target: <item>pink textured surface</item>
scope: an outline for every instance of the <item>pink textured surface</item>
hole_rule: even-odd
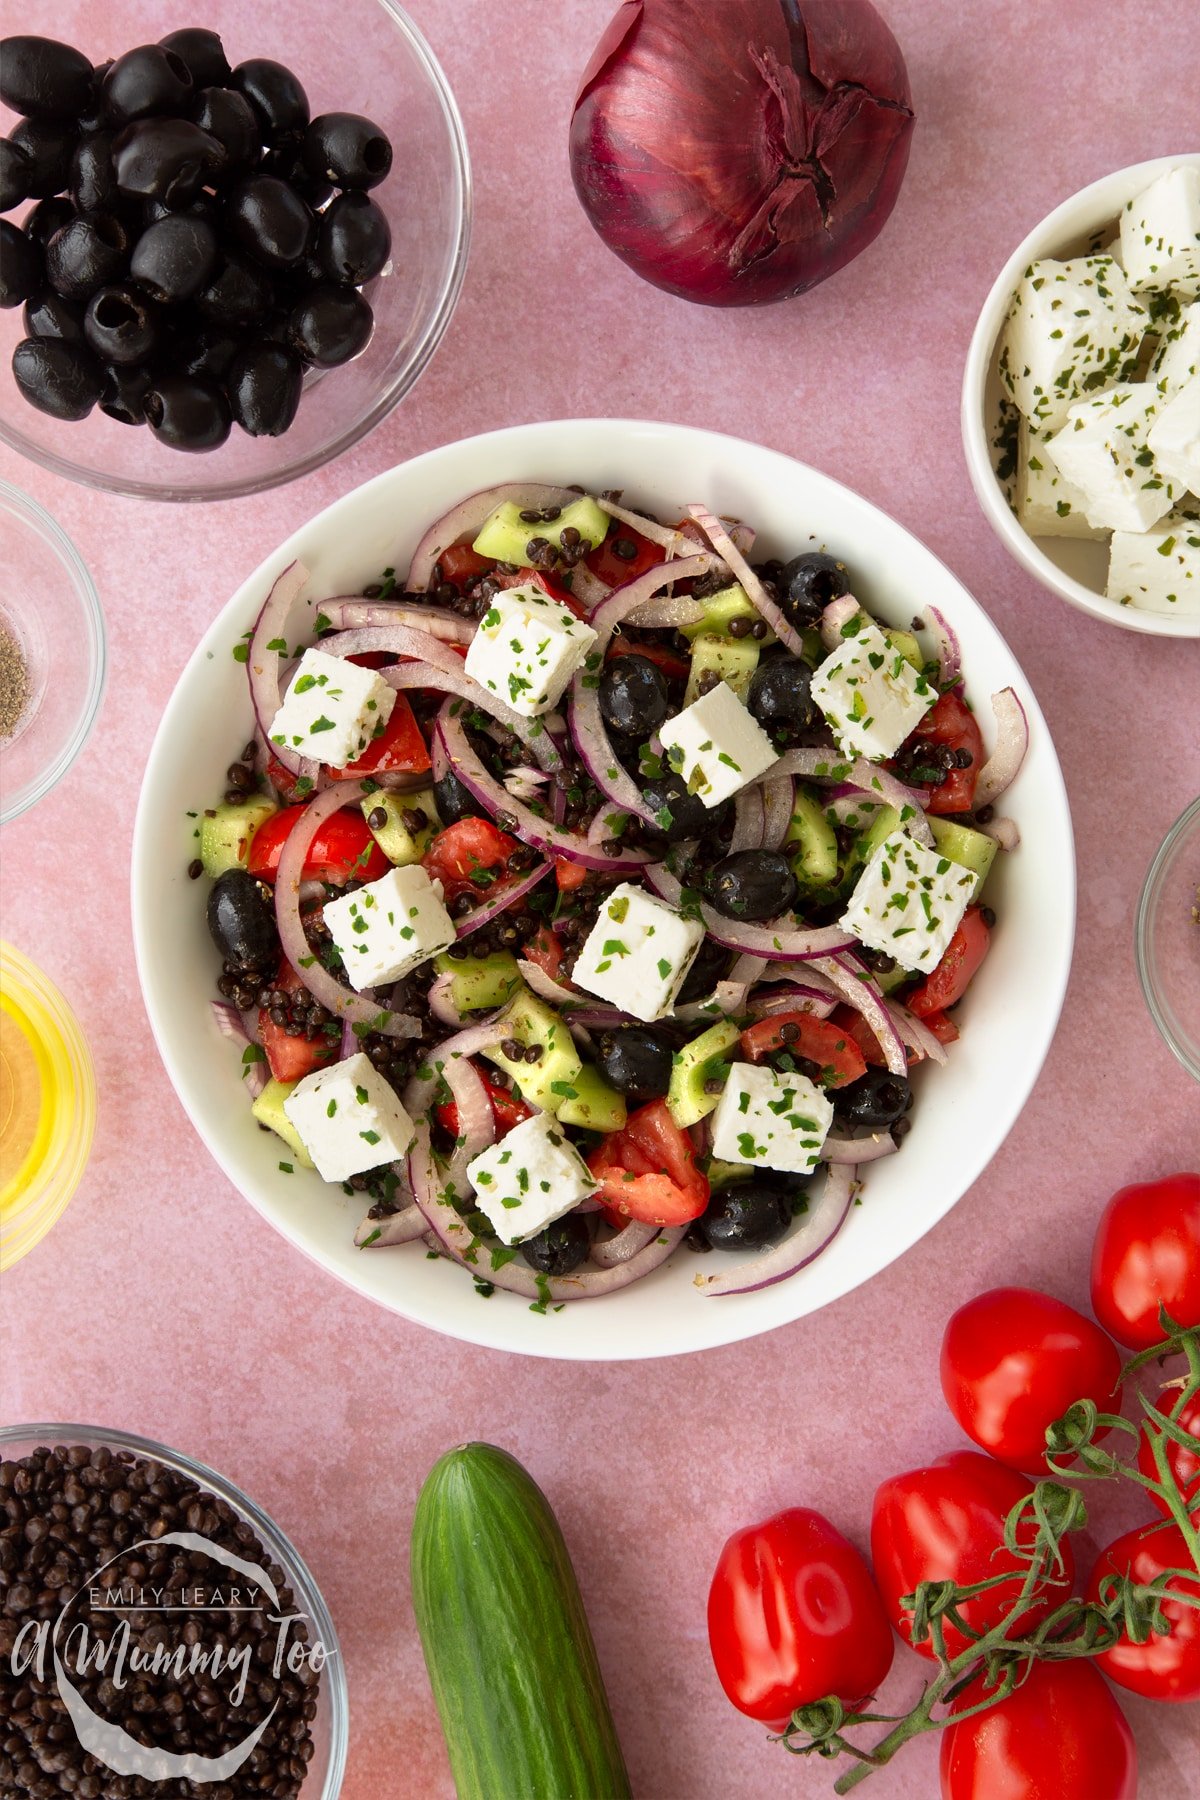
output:
[[[1195,722],[1200,646],[1126,635],[1067,610],[1009,563],[978,514],[962,460],[957,421],[960,366],[977,309],[1009,248],[1057,199],[1114,166],[1194,146],[1200,55],[1193,0],[1043,7],[886,0],[883,8],[907,54],[920,122],[900,203],[882,238],[851,268],[801,302],[752,315],[694,310],[641,284],[605,251],[578,213],[565,164],[572,81],[610,11],[608,0],[559,0],[552,30],[537,0],[413,0],[463,108],[476,171],[477,225],[465,296],[436,361],[409,402],[341,464],[261,500],[175,510],[89,494],[4,455],[0,470],[51,508],[79,543],[107,607],[113,670],[101,723],[83,759],[49,801],[4,832],[3,930],[64,988],[97,1055],[101,1112],[94,1156],[80,1193],[54,1233],[3,1282],[3,1417],[79,1418],[149,1433],[211,1461],[270,1508],[312,1563],[343,1634],[353,1710],[347,1800],[452,1793],[413,1626],[406,1574],[408,1519],[423,1472],[451,1443],[481,1435],[513,1449],[546,1488],[572,1545],[638,1794],[652,1800],[826,1794],[829,1768],[792,1761],[724,1703],[708,1660],[703,1607],[712,1563],[728,1530],[788,1503],[821,1507],[862,1542],[874,1482],[957,1443],[937,1389],[936,1351],[946,1315],[980,1286],[1026,1280],[1080,1302],[1092,1225],[1105,1196],[1122,1181],[1197,1163],[1200,1095],[1155,1035],[1135,984],[1130,931],[1137,890],[1156,843],[1200,786]],[[132,813],[146,751],[164,702],[203,625],[265,551],[332,497],[405,456],[479,428],[586,412],[671,417],[760,439],[845,479],[925,538],[981,598],[1012,642],[1052,723],[1074,806],[1080,867],[1079,947],[1062,1026],[1033,1100],[993,1165],[940,1227],[869,1288],[772,1337],[681,1362],[592,1368],[511,1359],[459,1347],[368,1307],[289,1250],[218,1175],[183,1117],[151,1045],[136,992],[126,886]],[[1147,1797],[1196,1795],[1194,1712],[1131,1702]],[[936,1786],[934,1745],[923,1743],[870,1783],[879,1800],[926,1800]],[[316,7],[289,47],[297,66],[320,54],[329,12]],[[901,1656],[886,1698],[915,1689],[916,1659]],[[20,8],[25,28],[54,30],[50,8]]]

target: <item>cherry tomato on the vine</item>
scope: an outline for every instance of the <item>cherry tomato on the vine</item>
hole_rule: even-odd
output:
[[[1139,1351],[1162,1341],[1159,1308],[1162,1304],[1180,1327],[1200,1326],[1200,1173],[1180,1173],[1152,1182],[1125,1186],[1112,1197],[1102,1216],[1094,1239],[1091,1270],[1091,1304],[1101,1324],[1120,1342]]]
[[[1076,1400],[1091,1399],[1100,1411],[1119,1412],[1117,1385],[1122,1362],[1116,1348],[1096,1324],[1062,1301],[1035,1290],[1005,1286],[980,1294],[959,1309],[947,1323],[941,1350],[941,1384],[949,1409],[968,1436],[995,1458],[1012,1467],[1045,1475],[1045,1432]]]
[[[1190,1573],[1194,1567],[1188,1544],[1178,1526],[1159,1524],[1124,1533],[1102,1552],[1092,1572],[1088,1588],[1088,1599],[1100,1599],[1105,1576],[1128,1574],[1136,1583],[1150,1585],[1170,1570],[1189,1571],[1167,1582],[1166,1595],[1181,1594],[1182,1599],[1163,1598],[1161,1607],[1170,1631],[1150,1634],[1145,1644],[1134,1643],[1128,1635],[1096,1658],[1108,1679],[1131,1691],[1159,1701],[1184,1702],[1200,1699],[1200,1575]]]
[[[863,1556],[824,1516],[809,1509],[792,1508],[730,1536],[720,1555],[708,1598],[709,1641],[716,1670],[727,1696],[740,1711],[778,1731],[784,1728],[797,1708],[834,1695],[850,1706],[871,1695],[886,1677],[893,1658],[893,1640],[884,1609]]]
[[[1088,1661],[1035,1662],[1021,1686],[993,1708],[946,1727],[941,1735],[940,1772],[942,1800],[1137,1800],[1137,1748],[1120,1706],[1095,1668]],[[951,1710],[978,1704],[988,1691],[977,1682],[960,1695]]]
[[[1196,1393],[1183,1408],[1175,1423],[1197,1441],[1195,1449],[1168,1438],[1164,1439],[1164,1449],[1169,1469],[1188,1509],[1189,1515],[1200,1522],[1200,1393]],[[1153,1412],[1143,1423],[1138,1455],[1138,1466],[1141,1473],[1157,1482],[1160,1478],[1155,1459],[1150,1426],[1156,1417]],[[1172,1410],[1171,1390],[1167,1391],[1160,1399],[1157,1411],[1167,1416]],[[1150,1502],[1167,1516],[1171,1516],[1164,1500],[1158,1495],[1149,1493]]]

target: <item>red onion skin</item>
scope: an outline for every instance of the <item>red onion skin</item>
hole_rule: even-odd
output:
[[[893,209],[906,168],[914,119],[905,63],[895,39],[869,0],[666,0],[626,0],[610,22],[585,70],[571,121],[570,152],[575,189],[591,222],[610,249],[646,280],[682,298],[715,306],[764,304],[801,294],[849,263],[877,235]]]

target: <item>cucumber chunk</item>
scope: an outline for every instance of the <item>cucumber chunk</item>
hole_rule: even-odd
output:
[[[307,1169],[314,1169],[313,1164],[296,1129],[284,1111],[283,1104],[296,1086],[296,1082],[284,1082],[271,1078],[251,1106],[252,1115],[259,1123],[274,1132],[291,1149],[296,1164]]]
[[[505,502],[485,521],[471,547],[481,556],[521,567],[529,564],[527,546],[531,539],[540,537],[559,547],[563,530],[572,526],[593,549],[604,541],[609,526],[609,515],[590,497],[582,496],[578,500],[565,507],[555,521],[531,523],[520,519],[520,509],[514,502]]]
[[[681,628],[686,636],[693,639],[702,634],[728,634],[729,625],[736,619],[757,620],[760,616],[740,583],[734,583],[710,595],[702,597],[699,603],[704,607],[704,617],[695,623]],[[759,641],[760,646],[776,641],[771,633]]]
[[[607,1082],[593,1065],[583,1064],[573,1082],[574,1095],[564,1095],[559,1100],[557,1115],[561,1123],[602,1133],[623,1129],[627,1119],[627,1105],[623,1096]]]
[[[934,836],[935,845],[943,857],[976,873],[977,879],[969,897],[973,902],[977,899],[990,871],[998,847],[995,841],[977,830],[931,815],[928,821]]]
[[[499,1022],[504,1040],[512,1039],[524,1049],[537,1044],[543,1053],[535,1063],[508,1058],[498,1046],[480,1053],[512,1077],[523,1097],[533,1105],[557,1116],[563,1099],[575,1098],[582,1064],[566,1025],[553,1009],[527,990],[521,989],[511,1000]]]
[[[685,707],[700,697],[702,677],[710,673],[726,683],[738,697],[744,699],[760,657],[760,643],[752,638],[737,639],[704,630],[693,638],[690,669],[684,701]]]
[[[361,803],[363,815],[379,846],[395,866],[409,865],[420,861],[433,837],[441,829],[432,788],[402,794],[381,790],[365,797]],[[405,819],[419,812],[425,816],[427,823],[414,829]],[[383,824],[371,824],[381,811],[387,816]]]
[[[523,985],[515,956],[505,951],[496,951],[483,958],[456,958],[443,951],[432,959],[435,972],[451,976],[451,1000],[460,1013],[497,1007],[507,1003]]]
[[[785,849],[797,880],[803,890],[808,894],[835,885],[838,879],[838,846],[836,833],[819,800],[811,790],[797,784],[794,795],[792,815],[785,838]]]
[[[200,859],[206,874],[215,879],[228,871],[246,867],[251,840],[262,824],[278,810],[274,801],[264,794],[251,794],[237,804],[223,803],[201,818],[199,841]]]
[[[711,1079],[725,1079],[732,1056],[732,1050],[740,1035],[738,1026],[732,1020],[722,1019],[675,1053],[667,1099],[668,1108],[676,1124],[683,1128],[696,1123],[716,1108],[721,1094],[705,1092],[705,1083]]]
[[[847,854],[842,880],[844,890],[848,894],[855,884],[870,858],[883,842],[901,828],[900,814],[895,807],[886,804],[876,807],[868,822],[856,835]]]

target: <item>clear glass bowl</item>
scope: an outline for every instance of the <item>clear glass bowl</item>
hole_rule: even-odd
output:
[[[1189,806],[1167,834],[1154,857],[1141,892],[1135,923],[1135,945],[1138,974],[1150,1014],[1169,1048],[1193,1077],[1200,1081],[1200,797]]]
[[[78,756],[94,724],[104,688],[106,653],[104,620],[95,586],[75,546],[50,514],[23,492],[0,480],[0,627],[18,643],[27,672],[27,698],[12,735],[0,738],[0,824],[7,823],[47,794]],[[0,385],[8,378],[0,370]]]
[[[302,1800],[336,1800],[342,1789],[348,1744],[349,1706],[344,1664],[332,1618],[313,1576],[292,1543],[268,1515],[234,1485],[201,1462],[155,1442],[130,1434],[86,1425],[34,1423],[0,1427],[0,1460],[19,1460],[42,1446],[73,1445],[130,1452],[138,1458],[152,1459],[194,1481],[228,1504],[254,1530],[272,1561],[279,1566],[308,1625],[310,1641],[322,1644],[328,1654],[318,1689],[318,1712],[312,1726],[315,1752],[301,1791]]]
[[[372,194],[388,216],[393,242],[389,267],[367,290],[375,315],[374,335],[365,350],[346,366],[310,373],[293,427],[280,438],[249,438],[236,425],[222,448],[207,454],[182,453],[159,444],[148,429],[123,426],[96,409],[81,423],[58,421],[30,406],[18,392],[9,367],[13,346],[24,334],[21,307],[0,313],[0,439],[54,472],[108,491],[160,500],[202,501],[260,492],[315,470],[357,442],[410,390],[434,353],[458,300],[467,260],[471,206],[469,164],[462,124],[449,86],[425,39],[396,0],[340,0],[334,13],[315,7],[282,9],[263,0],[207,0],[202,23],[220,33],[231,64],[262,55],[291,66],[307,91],[313,116],[332,110],[363,112],[383,128],[395,148],[392,172]],[[97,61],[116,56],[169,28],[171,18],[150,19],[142,0],[106,0],[106,5],[74,8],[69,26],[56,31]],[[0,108],[0,130],[9,131],[13,117]]]

